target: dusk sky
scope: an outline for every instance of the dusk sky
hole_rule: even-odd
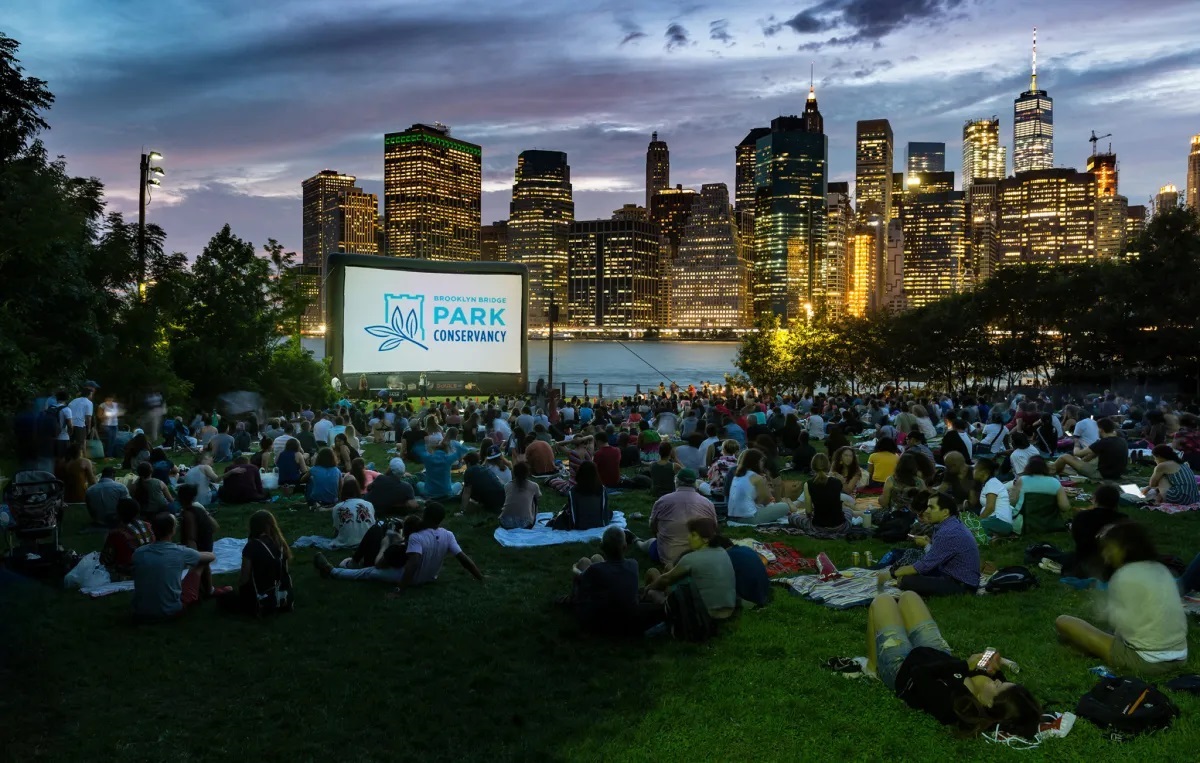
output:
[[[114,207],[136,216],[138,155],[144,146],[164,152],[167,175],[148,216],[167,230],[169,248],[195,255],[223,223],[260,246],[269,236],[300,250],[300,181],[326,167],[357,176],[366,190],[382,194],[382,135],[423,121],[449,124],[454,136],[483,145],[483,223],[505,218],[517,153],[533,147],[568,152],[578,219],[606,217],[623,203],[643,201],[645,147],[655,129],[671,148],[671,183],[733,182],[733,149],[749,129],[803,109],[812,61],[830,149],[831,180],[853,180],[855,120],[887,117],[896,135],[896,170],[902,170],[907,141],[945,141],[948,165],[960,183],[962,122],[998,114],[1011,168],[1012,101],[1029,83],[1031,27],[1039,27],[1039,85],[1055,99],[1055,164],[1084,168],[1091,130],[1107,134],[1120,163],[1120,192],[1137,205],[1167,182],[1183,188],[1190,136],[1200,132],[1200,6],[1197,0],[829,0],[818,2],[616,0],[423,1],[351,0],[40,0],[6,7],[2,31],[20,41],[25,72],[47,80],[57,99],[45,139],[52,153],[66,155],[72,174],[99,176]]]

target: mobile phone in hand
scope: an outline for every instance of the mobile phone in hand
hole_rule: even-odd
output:
[[[977,665],[977,670],[986,671],[990,670],[992,661],[997,657],[997,650],[994,648],[988,647],[982,655]]]

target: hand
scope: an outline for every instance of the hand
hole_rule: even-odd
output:
[[[928,546],[931,540],[926,536],[917,536],[912,540],[916,546],[920,548],[924,548]]]
[[[877,577],[878,585],[881,587],[889,581],[894,579],[894,577],[890,570],[883,570],[877,573]]]

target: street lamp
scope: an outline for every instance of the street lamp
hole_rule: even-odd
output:
[[[147,202],[147,189],[152,186],[157,187],[161,185],[159,178],[166,174],[160,166],[151,163],[161,161],[163,157],[162,153],[152,150],[141,155],[139,170],[139,216],[138,239],[137,243],[139,263],[138,290],[140,296],[144,297],[146,285],[146,273],[145,214]]]

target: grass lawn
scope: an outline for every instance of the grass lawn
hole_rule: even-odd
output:
[[[1115,745],[1082,720],[1066,739],[1050,741],[1034,752],[1018,752],[979,741],[962,741],[925,715],[910,710],[877,682],[846,680],[819,667],[830,656],[864,654],[866,610],[832,611],[777,590],[771,607],[744,615],[710,644],[699,646],[660,640],[614,644],[582,636],[551,600],[568,589],[568,568],[586,550],[582,544],[529,550],[503,550],[492,538],[494,518],[478,516],[450,517],[446,524],[488,577],[482,586],[451,561],[437,583],[388,602],[383,584],[322,580],[311,567],[312,549],[298,551],[292,566],[298,600],[296,613],[263,621],[232,619],[207,606],[178,622],[149,628],[132,626],[126,593],[97,600],[35,584],[0,584],[0,759],[67,761],[377,760],[674,761],[1196,760],[1200,739],[1200,699],[1172,696],[1184,713],[1166,733]],[[933,600],[929,606],[950,643],[961,657],[992,645],[1022,665],[1019,677],[1050,709],[1069,710],[1097,680],[1087,670],[1097,662],[1057,644],[1052,624],[1057,613],[1092,616],[1093,594],[1072,591],[1038,569],[1042,587],[1029,593]],[[1200,514],[1173,516],[1132,510],[1152,530],[1163,551],[1189,559],[1200,546]],[[286,537],[331,533],[330,517],[282,500],[273,506]],[[886,552],[886,544],[782,538],[810,556],[824,549],[838,565],[849,566],[851,550]],[[86,512],[78,508],[68,517],[65,544],[83,553],[100,547],[102,534],[80,532]],[[218,507],[219,536],[245,537],[251,507]],[[999,566],[1019,563],[1028,538],[983,550]],[[648,515],[651,503],[646,493],[628,492],[613,499],[616,508]],[[367,459],[385,464],[382,446],[367,446]],[[649,533],[645,520],[630,525],[642,537]],[[1200,654],[1200,641],[1193,628],[1189,646]],[[1067,545],[1063,534],[1046,540]]]

